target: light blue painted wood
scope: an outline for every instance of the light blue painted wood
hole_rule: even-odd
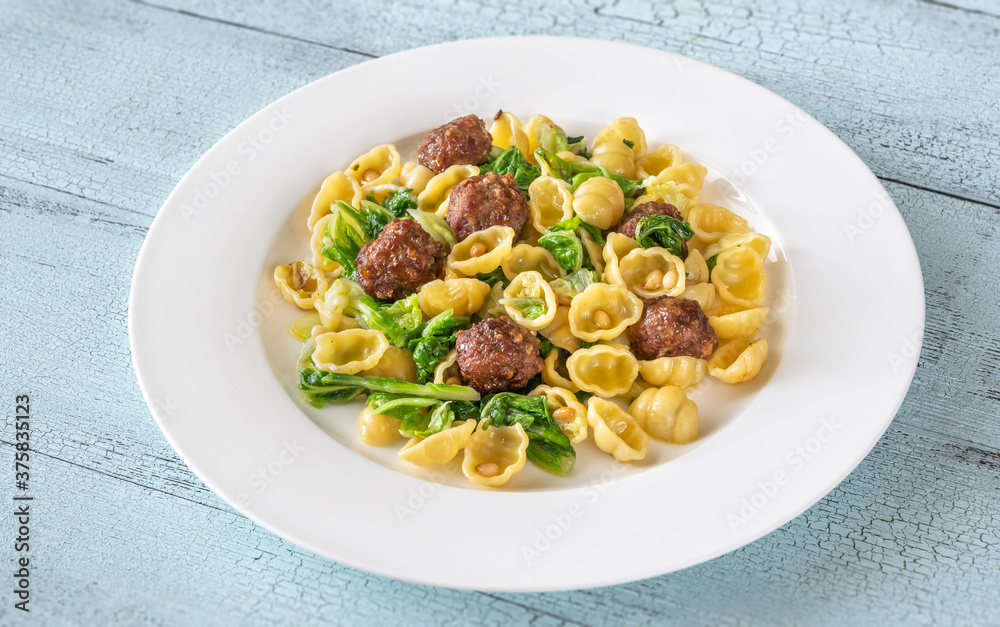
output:
[[[40,624],[225,623],[438,623],[638,624],[859,623],[996,623],[1000,614],[995,592],[1000,586],[1000,448],[997,314],[1000,256],[997,231],[1000,114],[994,104],[1000,83],[995,8],[975,0],[948,4],[908,2],[882,4],[785,2],[752,11],[740,3],[532,5],[519,0],[491,10],[474,3],[346,4],[331,10],[312,0],[285,5],[209,2],[163,8],[140,3],[110,5],[54,2],[0,4],[0,231],[4,289],[0,291],[0,390],[34,395],[36,458],[33,474],[41,514],[33,527],[37,563],[33,619]],[[203,151],[249,114],[304,83],[372,56],[453,38],[537,31],[603,37],[674,49],[743,74],[794,101],[841,135],[888,183],[920,253],[927,291],[928,329],[914,384],[887,436],[849,478],[816,506],[778,531],[732,554],[673,575],[609,589],[540,595],[455,592],[385,580],[317,558],[260,529],[217,498],[179,461],[156,427],[138,392],[127,351],[126,310],[131,269],[152,216],[177,180]],[[21,619],[0,591],[0,624]],[[13,470],[4,462],[0,494],[9,494]],[[0,451],[10,453],[11,431],[4,429]]]

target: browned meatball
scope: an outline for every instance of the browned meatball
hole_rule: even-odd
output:
[[[615,232],[623,234],[633,239],[636,239],[636,231],[640,220],[645,217],[653,215],[666,215],[686,223],[679,211],[673,205],[657,202],[647,202],[633,208],[629,213],[624,216],[617,226],[613,229]],[[686,258],[688,254],[687,242],[682,242],[682,258]]]
[[[489,172],[484,175],[473,176],[460,182],[452,188],[449,197],[446,220],[459,240],[463,240],[474,232],[494,226],[507,226],[520,233],[529,215],[529,203],[527,197],[514,180],[514,174],[499,175],[494,172]]]
[[[662,357],[691,356],[702,359],[708,358],[718,346],[718,339],[706,316],[697,301],[686,299],[664,296],[645,301],[641,317],[629,330],[629,337],[632,350],[640,360],[650,360]]]
[[[396,300],[406,297],[418,291],[421,286],[437,278],[441,274],[447,254],[447,248],[435,240],[413,219],[397,219],[392,220],[376,238],[365,243],[361,248],[356,259],[357,270],[355,278],[367,294],[376,298]]]
[[[488,158],[492,145],[492,139],[483,120],[474,114],[470,114],[447,123],[429,132],[418,148],[418,162],[438,174],[451,166],[464,164],[477,165],[485,162]]]
[[[544,364],[539,351],[539,340],[527,329],[505,316],[485,320],[457,334],[457,360],[462,374],[469,385],[484,394],[523,389],[530,379],[542,371]]]

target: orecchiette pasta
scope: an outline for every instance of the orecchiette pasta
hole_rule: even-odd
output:
[[[358,433],[363,443],[372,446],[385,446],[404,437],[399,433],[399,428],[402,421],[396,418],[382,414],[375,414],[370,407],[365,406],[359,417],[358,426]]]
[[[706,260],[702,253],[697,250],[691,250],[684,262],[687,276],[686,284],[690,286],[695,284],[708,282],[710,278]]]
[[[423,467],[447,463],[456,457],[459,451],[466,447],[476,426],[475,420],[455,421],[450,427],[430,436],[425,438],[413,437],[398,451],[398,456],[405,461]]]
[[[664,248],[654,247],[650,248],[638,248],[628,253],[618,262],[618,274],[622,286],[643,298],[652,298],[665,295],[676,297],[684,292],[686,284],[685,263]]]
[[[618,336],[629,326],[637,322],[642,312],[642,301],[622,286],[603,283],[594,283],[573,299],[568,312],[569,327],[573,335],[587,342],[595,342],[599,340],[610,340]]]
[[[428,317],[432,317],[450,309],[457,315],[468,316],[479,311],[483,306],[490,291],[490,286],[484,282],[471,278],[457,278],[448,280],[438,280],[432,281],[422,286],[418,293],[418,302],[421,309]]]
[[[322,297],[324,293],[328,288],[328,283],[323,272],[302,261],[297,261],[290,264],[277,266],[274,271],[274,280],[285,299],[290,303],[302,309],[313,309],[317,300]]]
[[[639,361],[639,371],[644,380],[654,386],[663,386],[670,385],[685,388],[693,386],[700,382],[707,370],[707,362],[692,356],[676,356],[674,357],[664,357],[653,360]]]
[[[723,382],[733,384],[746,382],[752,380],[759,372],[767,356],[768,348],[766,340],[760,339],[752,341],[748,338],[743,337],[733,339],[721,345],[714,353],[708,363],[708,373]]]
[[[475,276],[481,273],[488,273],[498,268],[505,257],[511,252],[516,233],[510,227],[502,226],[494,226],[484,230],[475,232],[454,246],[448,257],[447,263],[448,267],[465,276]]]
[[[373,330],[351,329],[325,333],[315,338],[316,348],[312,355],[313,364],[320,370],[345,374],[354,374],[375,367],[390,345],[383,332]]]
[[[423,192],[429,182],[434,176],[434,172],[428,168],[420,164],[413,162],[407,162],[402,165],[400,176],[400,184],[405,188],[411,189],[413,193],[418,195]]]
[[[539,334],[546,338],[556,347],[572,352],[576,350],[580,347],[581,340],[573,334],[569,324],[569,314],[570,306],[559,305],[553,320],[544,328],[539,330]]]
[[[623,234],[613,232],[608,234],[605,245],[602,251],[602,256],[605,263],[605,267],[603,271],[605,280],[610,283],[623,284],[619,269],[620,260],[630,252],[638,248],[638,245],[635,240]]]
[[[655,176],[667,168],[681,164],[683,161],[678,147],[674,145],[664,144],[655,150],[647,154],[640,159],[637,164],[638,168],[638,178],[644,179],[651,176]]]
[[[628,178],[636,178],[636,159],[644,155],[646,150],[646,144],[645,135],[634,118],[624,117],[615,120],[595,137],[594,141],[592,161],[604,167],[614,174]]]
[[[517,147],[524,156],[530,153],[528,137],[517,117],[510,113],[501,111],[495,118],[489,132],[492,137],[493,145],[503,149],[513,146]]]
[[[363,376],[388,377],[414,383],[418,383],[417,368],[409,352],[400,348],[390,345],[378,361],[375,366],[360,373]]]
[[[725,250],[718,255],[716,264],[711,273],[711,280],[723,302],[745,308],[754,308],[763,301],[766,285],[766,277],[763,267],[763,260],[753,247],[737,247]]]
[[[766,306],[749,309],[729,312],[725,311],[712,312],[716,315],[709,316],[709,321],[719,339],[725,339],[748,336],[754,333],[766,319],[769,310]]]
[[[595,396],[588,399],[588,424],[594,432],[594,441],[601,450],[612,455],[618,461],[627,463],[644,459],[648,449],[648,436],[634,418],[615,403]]]
[[[315,308],[319,314],[324,327],[334,331],[350,328],[352,318],[345,313],[352,300],[360,295],[361,291],[356,285],[343,279],[336,279],[330,285],[325,292],[322,299],[316,301]]]
[[[499,427],[486,425],[481,423],[467,443],[465,449],[465,455],[462,466],[463,472],[470,481],[479,485],[494,487],[500,486],[508,482],[511,477],[522,469],[527,459],[526,452],[529,440],[521,424]]]
[[[544,382],[550,386],[564,388],[574,393],[581,390],[570,378],[565,366],[561,361],[558,351],[554,350],[548,354],[544,360],[544,367],[541,375]]]
[[[401,168],[400,161],[400,155],[393,144],[385,144],[376,147],[358,158],[345,170],[345,174],[356,181],[360,185],[367,185],[371,186],[391,183],[399,176]]]
[[[313,256],[313,265],[318,269],[328,272],[334,272],[339,270],[340,266],[336,262],[326,258],[322,253],[323,243],[323,239],[327,234],[328,228],[334,217],[332,214],[327,214],[318,220],[314,226],[310,241],[310,245]]]
[[[570,439],[571,444],[576,444],[586,439],[588,422],[586,408],[577,399],[573,392],[565,388],[540,385],[530,392],[527,396],[545,396],[548,409],[550,413],[562,432]]]
[[[689,185],[699,190],[703,187],[704,181],[707,174],[707,170],[704,166],[693,163],[684,163],[668,167],[657,174],[656,179],[663,183],[671,181],[679,185]]]
[[[697,204],[688,212],[687,219],[694,234],[691,244],[700,248],[715,243],[725,235],[731,233],[745,233],[749,227],[747,221],[725,208],[716,205],[706,204]]]
[[[309,228],[313,229],[319,220],[331,212],[331,205],[337,201],[352,202],[360,188],[356,179],[348,176],[342,171],[337,171],[326,178],[314,200],[308,221]]]
[[[442,172],[436,175],[427,182],[425,187],[417,197],[418,209],[432,213],[438,213],[441,205],[446,201],[452,188],[463,180],[479,174],[479,168],[472,165],[452,165]]]
[[[687,286],[681,297],[687,299],[694,300],[698,302],[703,311],[708,311],[714,307],[716,300],[716,291],[715,286],[711,283],[701,283]]]
[[[695,403],[687,398],[684,392],[680,387],[669,385],[658,388],[650,388],[638,396],[629,407],[629,413],[646,433],[658,439],[679,444],[685,444],[694,441],[699,436],[699,422],[698,409]]]
[[[624,212],[624,196],[620,186],[611,179],[603,177],[593,177],[581,183],[574,193],[572,199],[572,210],[584,221],[601,229],[608,229],[619,222]]]
[[[709,258],[729,249],[742,246],[746,246],[754,249],[762,259],[766,258],[770,252],[771,244],[771,239],[762,234],[754,232],[747,233],[734,233],[726,235],[721,238],[715,243],[707,247],[705,251],[705,256]]]
[[[457,361],[457,351],[452,349],[441,363],[437,365],[434,372],[434,383],[441,384],[462,385],[461,371]]]
[[[513,279],[508,287],[504,289],[504,297],[501,302],[510,318],[519,324],[532,331],[538,331],[546,327],[554,320],[558,305],[555,293],[540,273],[533,271],[528,271],[519,274]]]
[[[574,208],[574,197],[564,181],[547,176],[541,176],[531,183],[528,190],[529,200],[529,205],[533,226],[538,233],[543,233],[550,227],[572,216]]]
[[[629,350],[619,345],[601,345],[575,351],[565,363],[571,380],[580,389],[602,397],[613,397],[629,391],[639,372],[637,359]]]
[[[544,248],[527,244],[517,244],[501,263],[501,267],[508,280],[513,280],[518,274],[529,271],[539,272],[548,282],[565,275],[565,271],[557,262],[550,252]]]

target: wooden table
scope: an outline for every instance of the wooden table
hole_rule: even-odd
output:
[[[4,0],[0,6],[0,219],[2,365],[4,493],[13,492],[14,395],[31,395],[32,429],[31,615],[14,610],[9,573],[0,593],[0,624],[32,618],[39,624],[408,623],[661,624],[831,623],[838,624],[1000,623],[1000,470],[998,294],[1000,290],[1000,6],[990,0],[795,2],[564,3],[397,2],[324,4],[317,0],[268,5],[260,2],[164,0],[114,3]],[[849,478],[803,515],[748,547],[681,572],[614,588],[552,594],[484,594],[410,585],[346,568],[303,551],[253,524],[207,489],[182,463],[160,433],[140,395],[130,361],[126,317],[131,271],[149,224],[172,187],[203,152],[244,118],[300,85],[368,59],[425,44],[501,34],[561,34],[622,40],[682,53],[738,73],[789,99],[837,133],[878,174],[903,214],[919,251],[926,286],[927,330],[913,386],[888,432]],[[5,568],[13,568],[12,520],[3,523]],[[623,91],[652,79],[637,69],[621,78]],[[891,280],[874,267],[871,280]]]

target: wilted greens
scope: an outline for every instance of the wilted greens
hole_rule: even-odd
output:
[[[478,417],[478,408],[476,404],[468,401],[442,401],[425,397],[406,396],[382,392],[376,392],[369,395],[367,403],[374,413],[387,415],[401,420],[400,433],[407,437],[427,437],[450,427],[455,420],[474,419]]]
[[[673,255],[681,257],[684,242],[692,238],[694,233],[690,226],[685,222],[666,215],[650,215],[639,219],[636,230],[636,240],[639,245],[645,248],[660,247],[667,249]]]
[[[583,267],[593,270],[594,265],[581,240],[583,230],[603,248],[605,241],[599,229],[581,220],[578,215],[549,227],[546,231],[538,240],[538,244],[550,252],[562,268],[573,273]]]
[[[510,173],[514,174],[514,180],[526,195],[531,183],[541,175],[541,169],[530,163],[516,146],[511,146],[490,159],[479,167],[480,175],[489,172],[494,172],[502,176]]]
[[[407,212],[418,208],[417,202],[412,189],[406,188],[392,190],[381,203],[378,203],[395,217],[400,218],[407,217]],[[374,196],[369,193],[367,200],[371,202],[376,202]]]
[[[510,283],[510,279],[509,281],[500,266],[489,273],[483,273],[477,274],[477,279],[486,283],[492,287],[495,284],[500,283],[505,289]]]
[[[502,306],[510,308],[517,311],[526,319],[534,320],[545,314],[548,310],[548,306],[545,300],[540,298],[504,298],[499,301]]]
[[[530,460],[544,469],[557,475],[564,476],[570,472],[575,462],[576,454],[567,436],[563,434],[549,412],[545,395],[531,397],[507,392],[487,396],[482,403],[481,415],[486,424],[497,426],[512,426],[519,423],[529,436],[527,455]]]
[[[381,331],[392,344],[399,347],[406,347],[411,339],[418,334],[423,318],[423,313],[419,306],[417,294],[414,294],[391,304],[381,304],[372,297],[365,295],[358,298],[349,305],[348,312],[360,321],[366,328]]]
[[[550,284],[557,296],[562,296],[570,300],[582,292],[591,284],[599,281],[599,276],[596,271],[589,269],[581,268],[581,269],[551,281]]]
[[[543,162],[552,175],[568,182],[571,190],[575,191],[578,186],[587,179],[597,176],[602,176],[614,180],[622,190],[626,199],[633,199],[643,193],[643,180],[628,179],[611,173],[605,167],[589,162],[568,162],[558,156],[553,152],[539,146],[534,153],[536,159],[541,165]]]
[[[343,277],[352,279],[356,270],[355,260],[361,247],[369,240],[375,238],[394,217],[388,210],[377,204],[366,200],[361,202],[361,209],[356,209],[346,202],[338,201],[331,206],[333,216],[322,239],[321,253],[327,259],[338,263],[343,269]]]
[[[446,358],[451,348],[455,345],[457,332],[470,324],[468,318],[453,315],[453,310],[450,309],[439,314],[425,323],[420,332],[419,336],[409,341],[408,346],[418,370],[418,378],[422,383],[433,379],[435,367]]]

